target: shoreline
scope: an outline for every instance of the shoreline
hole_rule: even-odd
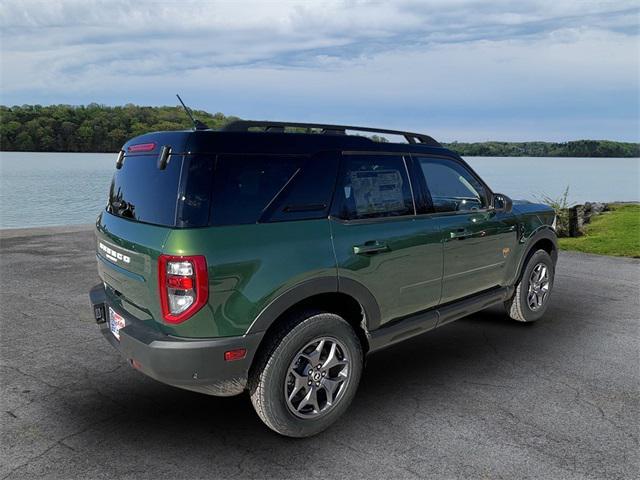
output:
[[[78,224],[74,225],[44,226],[9,228],[0,228],[0,241],[7,239],[24,237],[43,236],[76,233],[90,231],[96,226],[93,224]]]
[[[464,158],[520,158],[524,159],[533,158],[544,158],[567,159],[590,159],[594,158],[609,159],[635,159],[640,160],[640,156],[587,156],[552,156],[538,155],[534,156],[530,155],[467,155],[459,154]],[[11,150],[0,150],[0,154],[11,153],[38,154],[88,154],[113,155],[117,155],[119,152],[100,152],[84,151],[80,152],[76,151],[33,151]],[[447,145],[442,145],[446,148],[451,148]]]
[[[63,234],[81,232],[87,231],[93,229],[95,225],[94,223],[84,223],[80,224],[39,226],[2,227],[0,227],[0,240],[7,238],[12,238],[24,236],[38,236],[54,234]],[[603,202],[596,201],[576,203],[575,205],[583,205],[586,203],[590,203],[594,204],[599,203],[610,205],[636,205],[640,204],[640,200],[634,200],[624,201],[619,200],[615,201]]]
[[[0,229],[0,246],[1,248],[4,240],[13,240],[21,238],[45,237],[78,233],[93,232],[94,224],[77,224],[79,225],[41,227],[5,229]],[[586,257],[590,256],[597,257],[616,258],[620,259],[625,258],[636,261],[640,261],[637,257],[622,256],[562,248],[560,245],[560,250],[563,254],[582,255]],[[637,204],[640,202],[634,202]]]

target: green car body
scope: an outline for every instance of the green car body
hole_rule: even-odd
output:
[[[135,368],[167,384],[216,395],[233,395],[245,390],[255,357],[284,316],[303,307],[335,312],[352,324],[367,354],[512,297],[529,255],[541,249],[549,253],[555,265],[557,252],[552,208],[527,202],[512,202],[506,196],[493,194],[458,155],[431,142],[401,144],[377,143],[363,137],[279,132],[193,131],[153,133],[132,140],[123,146],[122,165],[115,175],[124,175],[136,161],[162,162],[156,159],[168,154],[169,162],[160,173],[182,166],[181,183],[190,157],[206,154],[204,172],[218,178],[220,155],[237,155],[233,162],[242,162],[242,155],[307,155],[304,165],[326,161],[330,193],[310,218],[301,218],[314,207],[273,206],[294,186],[282,185],[255,222],[213,224],[214,213],[193,227],[188,220],[165,226],[105,209],[96,222],[96,244],[98,271],[103,282],[91,291],[91,301],[104,335]],[[401,158],[410,184],[413,207],[409,214],[351,219],[341,217],[337,203],[347,189],[340,186],[345,158],[366,155]],[[163,319],[160,256],[177,257],[204,256],[207,271],[206,302],[184,321],[172,322]],[[488,198],[470,210],[434,211],[434,200],[426,201],[427,185],[419,185],[417,165],[422,158],[455,163],[472,174]],[[111,333],[111,310],[125,319],[117,338]],[[406,188],[405,173],[391,171],[391,188]],[[243,358],[227,362],[227,352],[245,350]],[[213,199],[202,201],[209,212],[216,212],[219,204]],[[147,145],[144,154],[130,154],[140,145]],[[388,202],[398,202],[398,193],[391,193]],[[264,222],[264,211],[276,211]],[[293,177],[304,175],[304,167],[297,170]],[[121,208],[127,202],[120,198],[116,202]],[[374,174],[372,182],[383,182]],[[320,178],[316,170],[310,178]],[[282,218],[289,211],[292,219]],[[140,185],[148,179],[138,178]]]

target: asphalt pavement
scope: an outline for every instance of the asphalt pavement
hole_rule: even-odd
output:
[[[546,316],[534,325],[512,322],[499,307],[485,311],[371,356],[353,405],[336,425],[314,438],[297,440],[281,437],[267,429],[257,418],[246,395],[229,398],[210,397],[162,385],[130,368],[101,335],[93,321],[87,295],[90,287],[97,283],[93,234],[86,227],[0,231],[0,339],[1,421],[0,478],[226,478],[447,478],[639,478],[640,369],[639,346],[640,302],[640,261],[561,252],[551,304]]]

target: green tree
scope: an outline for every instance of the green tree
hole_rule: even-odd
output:
[[[116,152],[126,140],[151,131],[189,129],[193,125],[181,106],[148,107],[129,104],[113,107],[92,103],[85,106],[57,105],[44,105],[0,106],[0,149],[7,151],[53,151]],[[464,156],[551,156],[606,157],[640,157],[640,144],[597,140],[581,140],[563,143],[541,142],[493,142],[471,143],[455,142],[444,145]],[[193,114],[212,128],[220,128],[238,118],[218,112],[212,114],[197,109]],[[378,135],[375,140],[384,141],[388,139]]]

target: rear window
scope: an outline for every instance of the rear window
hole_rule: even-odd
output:
[[[338,157],[333,153],[323,153],[312,156],[271,154],[204,154],[172,155],[165,171],[157,167],[158,155],[143,155],[127,156],[121,169],[116,171],[111,186],[107,211],[115,215],[135,221],[170,227],[184,227],[219,226],[327,218],[337,173]]]
[[[121,169],[115,171],[110,190],[107,211],[117,216],[141,222],[170,227],[195,227],[208,225],[210,198],[210,187],[214,162],[205,156],[182,155],[171,155],[170,160],[164,170],[160,170],[157,165],[158,155],[132,155],[126,156]]]

